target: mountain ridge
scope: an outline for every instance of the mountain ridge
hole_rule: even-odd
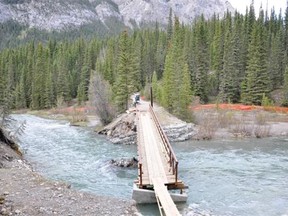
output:
[[[9,20],[13,20],[21,24],[29,26],[29,28],[35,28],[43,30],[60,30],[72,28],[76,28],[83,25],[96,22],[101,22],[107,28],[112,28],[105,24],[113,19],[124,24],[129,28],[138,27],[145,23],[158,22],[164,25],[168,23],[168,14],[171,7],[174,15],[178,16],[181,22],[188,24],[203,13],[206,18],[210,17],[215,13],[223,17],[225,10],[234,11],[234,9],[228,1],[222,0],[36,0],[0,0],[0,22],[2,23]]]

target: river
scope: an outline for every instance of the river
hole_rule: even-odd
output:
[[[179,161],[179,177],[190,187],[187,191],[189,196],[187,204],[183,204],[178,206],[183,214],[189,213],[192,209],[201,212],[209,212],[213,215],[226,216],[251,216],[271,216],[288,215],[288,138],[269,138],[265,139],[225,140],[203,141],[192,141],[172,144]],[[79,190],[100,195],[105,195],[130,199],[132,194],[132,185],[137,176],[137,169],[112,167],[109,162],[112,159],[136,156],[137,152],[136,146],[113,145],[102,136],[98,135],[90,129],[70,126],[66,121],[49,120],[30,115],[13,115],[20,122],[26,120],[26,126],[25,133],[19,138],[21,146],[25,153],[25,157],[39,173],[50,179],[66,181]],[[138,206],[143,215],[158,215],[156,205]]]

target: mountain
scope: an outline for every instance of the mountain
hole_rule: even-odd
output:
[[[105,29],[114,28],[113,23],[121,23],[132,28],[143,24],[157,21],[161,24],[166,24],[170,8],[172,8],[173,13],[179,17],[182,22],[189,23],[194,19],[203,13],[206,17],[210,17],[215,13],[222,16],[226,10],[235,11],[227,0],[0,0],[0,22],[4,23],[5,21],[12,20],[29,27],[44,30],[60,30],[73,28],[88,24],[97,23],[101,24]]]

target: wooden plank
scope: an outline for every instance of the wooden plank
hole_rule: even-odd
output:
[[[150,182],[152,183],[152,178],[157,177],[161,177],[165,183],[169,183],[167,181],[166,172],[162,162],[161,156],[159,152],[159,144],[157,144],[161,141],[155,136],[155,131],[152,119],[150,113],[147,112],[140,115],[142,127],[142,131],[144,139],[144,143],[146,155],[146,159],[149,173]]]
[[[163,210],[166,216],[176,216],[180,215],[180,214],[169,193],[165,184],[173,187],[177,187],[177,184],[181,185],[185,185],[180,181],[175,182],[175,175],[172,171],[169,164],[169,156],[166,151],[159,132],[150,112],[146,108],[142,107],[140,112],[138,114],[139,119],[138,120],[138,151],[142,154],[141,160],[143,173],[142,176],[142,185],[148,187],[153,186],[160,211]]]
[[[158,198],[164,211],[166,216],[181,216],[168,191],[166,187],[165,187],[161,178],[153,178],[153,182],[155,194]]]

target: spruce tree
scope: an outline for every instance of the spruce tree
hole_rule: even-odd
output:
[[[195,63],[194,86],[193,84],[194,89],[194,93],[195,95],[200,97],[201,102],[206,103],[208,100],[208,87],[207,83],[208,79],[209,63],[208,40],[207,30],[206,28],[204,16],[202,15],[200,19],[197,23],[195,27],[194,33],[195,41],[195,48],[194,46],[195,51],[194,58]]]
[[[83,66],[82,66],[80,78],[80,83],[78,87],[77,95],[78,103],[79,105],[84,102],[88,100],[88,93],[90,77],[91,69],[92,65],[91,64],[91,59],[88,50],[86,50],[84,62]]]
[[[262,9],[260,12],[258,21],[254,23],[254,27],[250,44],[249,43],[248,58],[248,64],[246,72],[246,77],[242,86],[243,87],[242,92],[242,102],[248,104],[253,104],[260,105],[263,95],[267,96],[270,91],[270,82],[267,67],[267,37],[266,32],[264,26],[264,14]]]
[[[241,44],[240,35],[241,27],[240,29],[241,23],[239,22],[239,18],[235,13],[235,22],[232,28],[232,22],[228,20],[226,29],[225,46],[223,61],[224,63],[223,70],[221,74],[220,90],[219,97],[220,101],[225,102],[237,102],[240,98],[240,85],[242,77],[241,72]]]
[[[125,31],[121,34],[119,44],[118,68],[117,79],[114,88],[115,99],[118,111],[122,112],[128,109],[128,104],[131,94],[137,90],[137,86],[138,80],[135,80],[135,76],[136,77],[133,70],[134,56],[131,55],[131,44],[127,31]]]
[[[163,91],[161,104],[170,112],[173,112],[173,92],[177,90],[174,87],[174,79],[173,74],[174,72],[173,63],[175,60],[173,57],[172,53],[169,49],[168,51],[165,62],[163,77]]]
[[[59,51],[58,55],[57,56],[57,74],[56,85],[57,101],[63,101],[68,102],[71,98],[71,96],[69,86],[69,78],[68,63],[67,58],[64,47],[62,46]]]
[[[282,102],[282,106],[286,106],[287,108],[288,104],[288,67],[287,65],[285,70],[284,77],[284,82],[283,91],[283,95],[284,97]]]
[[[287,1],[285,13],[284,24],[285,29],[284,38],[284,45],[286,53],[285,51],[286,62],[285,63],[287,67],[288,63],[288,1]]]
[[[22,109],[27,107],[26,102],[25,90],[24,86],[25,88],[25,83],[24,74],[22,74],[20,80],[19,84],[16,86],[15,93],[15,108],[18,109]]]
[[[189,105],[190,105],[192,101],[191,82],[191,78],[190,76],[188,64],[185,64],[183,69],[182,80],[181,85],[179,91],[179,117],[184,120],[189,121],[191,120],[191,116],[190,115],[191,113],[189,109]]]
[[[179,19],[175,17],[174,31],[172,37],[170,46],[167,53],[164,70],[163,77],[163,91],[161,95],[162,103],[166,109],[170,112],[183,119],[188,117],[188,106],[191,101],[191,83],[189,69],[187,62],[186,63],[183,50],[184,42],[184,32],[182,27],[180,26]]]
[[[168,21],[167,32],[167,44],[169,43],[172,37],[173,31],[173,13],[172,8],[170,8],[169,13]]]
[[[44,52],[43,44],[39,43],[36,50],[36,61],[35,65],[33,69],[32,88],[31,97],[32,101],[31,102],[31,108],[35,110],[41,109],[44,108],[43,99],[42,101],[44,90],[43,92],[42,86],[43,88],[43,78],[45,73],[44,64],[45,59]]]
[[[285,54],[285,50],[283,47],[282,29],[276,33],[277,34],[272,36],[271,50],[269,59],[268,70],[270,77],[271,83],[271,87],[272,89],[276,89],[281,87],[283,83],[284,65]]]

